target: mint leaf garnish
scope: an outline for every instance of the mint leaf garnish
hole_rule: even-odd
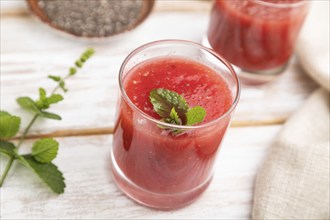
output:
[[[58,147],[59,146],[58,142],[53,139],[49,138],[44,138],[37,141],[33,144],[32,151],[32,155],[36,161],[43,163],[48,163],[52,161],[56,156],[57,155]]]
[[[204,120],[206,114],[206,110],[200,106],[196,106],[190,109],[186,100],[182,96],[177,93],[173,91],[162,88],[153,89],[150,93],[149,98],[152,104],[155,111],[161,118],[161,120],[170,124],[182,125],[186,125],[191,126],[200,123]],[[182,132],[175,128],[172,133],[178,134]],[[160,128],[164,128],[163,126],[159,126]]]
[[[203,121],[206,115],[206,111],[203,107],[197,106],[194,107],[188,110],[187,115],[187,125],[191,126],[192,125],[197,124]]]
[[[64,192],[65,185],[64,180],[63,174],[58,170],[57,166],[52,163],[41,163],[37,161],[30,155],[25,155],[23,156],[18,158],[24,165],[32,169],[49,188],[54,192],[58,194],[60,194]]]
[[[158,115],[165,119],[170,118],[170,114],[173,107],[175,110],[182,121],[185,121],[185,114],[187,111],[189,107],[187,103],[184,98],[177,93],[176,92],[161,88],[157,88],[159,89],[153,89],[150,93],[149,97],[154,109]]]
[[[8,156],[14,156],[14,158],[17,154],[17,150],[14,144],[10,142],[4,141],[0,141],[0,153],[4,154]]]
[[[173,123],[177,124],[181,124],[181,120],[178,115],[178,114],[175,109],[174,106],[171,110],[170,115],[170,117],[173,122]]]
[[[19,129],[21,120],[19,117],[11,115],[8,112],[0,111],[0,139],[7,139],[15,136],[17,133]]]

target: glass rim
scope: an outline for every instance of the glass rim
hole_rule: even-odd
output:
[[[299,7],[305,5],[310,3],[306,0],[299,1],[295,2],[279,3],[267,2],[263,0],[251,0],[254,2],[261,5],[269,7],[278,8],[290,8]]]
[[[180,129],[189,130],[208,127],[213,125],[220,121],[232,113],[236,106],[237,106],[240,95],[241,89],[239,79],[231,64],[213,50],[202,45],[191,41],[185,40],[170,39],[166,40],[161,40],[150,42],[139,47],[133,50],[125,59],[122,64],[120,68],[118,77],[120,90],[121,94],[125,100],[133,110],[135,110],[145,118],[159,125],[163,126],[167,128]],[[229,109],[219,117],[212,120],[206,123],[198,125],[193,126],[181,125],[170,124],[165,122],[163,122],[150,116],[137,107],[131,100],[128,96],[124,88],[123,81],[124,73],[124,69],[129,60],[134,56],[145,49],[162,44],[173,44],[186,45],[201,49],[202,50],[207,52],[212,55],[224,64],[234,78],[236,87],[236,92],[234,100]]]

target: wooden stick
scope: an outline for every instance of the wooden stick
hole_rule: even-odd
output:
[[[84,136],[105,135],[112,135],[114,130],[113,127],[107,127],[103,128],[98,128],[78,129],[74,129],[58,130],[53,132],[38,134],[31,134],[26,137],[26,139],[33,139],[49,137],[65,137]],[[236,128],[254,126],[266,126],[279,125],[283,124],[286,120],[285,118],[280,118],[278,119],[267,120],[261,121],[233,121],[231,125],[231,127]],[[16,140],[20,138],[20,136],[16,137],[12,140]]]

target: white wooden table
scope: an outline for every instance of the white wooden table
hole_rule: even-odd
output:
[[[200,42],[207,28],[211,1],[164,1],[158,2],[149,18],[128,37],[115,42],[95,44],[70,40],[55,34],[31,17],[23,1],[1,1],[1,109],[23,117],[23,128],[32,116],[19,109],[15,101],[16,97],[26,95],[36,97],[39,85],[51,90],[54,84],[46,78],[48,74],[65,74],[68,68],[84,49],[90,46],[95,48],[96,54],[78,75],[68,81],[69,92],[65,96],[65,100],[52,109],[63,117],[63,121],[39,120],[21,150],[26,152],[35,138],[47,136],[55,137],[60,143],[60,150],[55,162],[65,175],[67,187],[64,194],[57,196],[49,191],[38,178],[19,164],[15,164],[0,192],[1,219],[128,219],[132,218],[149,219],[202,219],[206,218],[219,219],[249,219],[253,202],[253,191],[255,177],[274,139],[286,120],[304,101],[316,86],[309,77],[305,75],[295,59],[292,59],[286,71],[272,83],[262,87],[244,87],[236,113],[221,149],[214,179],[207,191],[194,203],[182,209],[171,211],[158,211],[141,206],[126,197],[115,185],[110,174],[109,155],[112,142],[112,133],[117,95],[117,77],[120,64],[130,51],[143,44],[155,40],[173,38],[190,40]],[[1,157],[1,173],[8,159]]]

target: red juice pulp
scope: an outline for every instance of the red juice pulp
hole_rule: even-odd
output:
[[[247,71],[258,71],[274,69],[285,65],[293,52],[295,44],[299,31],[307,13],[308,7],[308,3],[301,0],[216,0],[212,9],[208,33],[208,40],[213,49],[223,56],[231,63]],[[292,6],[290,7],[284,6],[284,4]]]
[[[230,120],[230,114],[214,125],[192,130],[188,130],[176,136],[168,130],[162,129],[153,122],[147,120],[138,112],[130,107],[125,100],[121,99],[119,113],[114,130],[113,157],[121,171],[132,183],[144,190],[155,193],[173,195],[193,190],[209,182],[212,175],[212,168],[217,151]],[[153,118],[159,119],[149,99],[149,94],[152,89],[163,88],[177,92],[186,99],[190,107],[198,105],[206,109],[207,114],[203,123],[209,122],[218,118],[230,109],[233,103],[233,96],[226,83],[221,76],[208,67],[195,61],[179,57],[156,58],[145,61],[132,68],[126,75],[123,82],[126,93],[135,106]],[[193,199],[206,189],[207,185],[193,194],[187,194],[182,198],[169,198],[170,206],[174,207],[178,204],[182,204]],[[129,193],[134,198],[138,193],[141,198],[144,196],[131,189]],[[154,198],[143,197],[144,203],[148,203],[148,200],[158,200]],[[165,200],[159,200],[159,205],[163,204],[168,205]]]

